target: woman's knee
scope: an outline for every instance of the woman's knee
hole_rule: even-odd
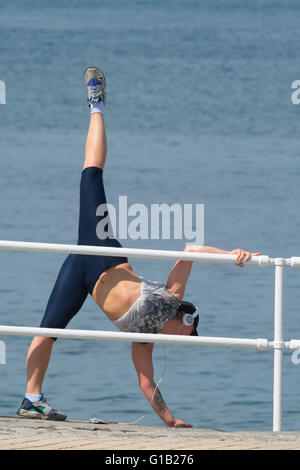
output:
[[[33,342],[36,344],[47,344],[51,345],[55,343],[56,338],[46,337],[40,336],[36,336],[33,338]]]

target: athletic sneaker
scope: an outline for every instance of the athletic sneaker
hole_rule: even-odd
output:
[[[41,400],[35,402],[31,402],[28,398],[24,398],[20,408],[17,410],[17,414],[24,417],[34,419],[43,419],[60,421],[64,421],[67,417],[66,414],[56,410],[52,408],[47,402],[47,401],[42,394]]]
[[[90,67],[85,70],[84,79],[87,86],[88,96],[88,102],[90,107],[90,103],[96,103],[102,100],[105,105],[106,97],[105,89],[106,87],[106,80],[103,72],[99,68],[95,67]]]

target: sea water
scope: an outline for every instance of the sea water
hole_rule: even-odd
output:
[[[291,83],[299,78],[299,4],[295,1],[255,0],[251,2],[182,0],[82,1],[17,1],[0,3],[0,79],[6,83],[6,105],[0,105],[0,239],[76,244],[77,235],[79,184],[89,117],[83,80],[83,70],[90,65],[102,66],[107,76],[107,105],[105,110],[108,144],[105,184],[108,201],[116,205],[119,195],[126,195],[130,203],[205,204],[205,244],[229,250],[240,247],[274,257],[296,256],[300,254],[299,235],[299,136],[300,108],[291,102]],[[156,345],[154,349],[155,378],[159,381],[167,356],[166,373],[159,389],[173,414],[197,427],[230,430],[270,430],[272,426],[273,352],[225,348]],[[131,422],[146,414],[140,425],[163,425],[140,391],[130,356],[130,343],[60,339],[55,344],[43,391],[53,407],[65,411],[70,419],[89,419],[93,414],[102,420]],[[273,339],[274,269],[249,265],[242,269],[232,265],[194,263],[185,298],[197,305],[200,314],[199,335]],[[0,255],[0,324],[38,327],[63,258],[62,255],[2,251]],[[2,337],[6,346],[6,365],[0,364],[0,415],[13,416],[24,395],[26,379],[25,360],[30,337]],[[284,352],[283,429],[296,431],[300,426],[300,367],[291,362],[291,353]],[[300,337],[300,272],[286,268],[284,283],[284,334],[286,340]],[[67,327],[82,329],[116,330],[89,296],[81,311]],[[152,280],[165,281],[173,264],[167,261],[131,259],[137,273]],[[185,240],[124,240],[123,245],[129,247],[182,250],[186,241]]]

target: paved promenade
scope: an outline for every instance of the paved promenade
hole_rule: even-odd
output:
[[[131,425],[125,424],[93,424],[73,421],[61,422],[2,417],[0,421],[0,449],[33,450],[161,450],[225,450],[242,449],[246,450],[281,449],[300,450],[300,432],[284,432],[278,433],[253,431],[233,432],[222,432],[205,429],[195,429],[173,428]]]

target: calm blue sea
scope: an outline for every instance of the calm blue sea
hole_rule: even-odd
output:
[[[299,143],[300,107],[291,103],[291,83],[299,78],[299,1],[254,0],[247,2],[235,0],[150,0],[54,1],[36,0],[5,2],[0,0],[0,80],[6,81],[7,105],[0,105],[0,239],[64,243],[75,243],[77,238],[78,188],[89,116],[82,71],[89,65],[103,66],[107,76],[107,103],[105,114],[108,138],[108,157],[105,178],[108,201],[117,205],[119,195],[128,195],[128,203],[205,203],[205,244],[231,250],[240,247],[269,255],[285,257],[299,255],[300,149]],[[160,389],[173,414],[197,427],[227,430],[270,430],[272,426],[273,357],[272,351],[259,353],[251,350],[177,346],[165,348],[168,358],[166,374]],[[105,420],[131,422],[146,414],[140,425],[163,425],[148,404],[138,386],[130,355],[130,344],[60,339],[55,345],[43,391],[53,406],[67,412],[70,419],[87,419],[93,414]],[[226,265],[194,264],[185,299],[195,302],[200,312],[199,335],[259,338],[273,339],[273,269],[248,266],[243,269]],[[38,326],[63,259],[62,255],[0,252],[0,324]],[[0,415],[14,416],[24,394],[26,378],[26,354],[31,338],[5,337],[8,364],[0,366]],[[300,430],[300,366],[292,365],[290,352],[284,353],[283,430]],[[300,338],[300,272],[285,270],[285,339]],[[68,327],[84,329],[115,330],[90,297]],[[135,271],[149,279],[164,281],[173,262],[132,260]],[[128,240],[124,246],[181,250],[186,242],[178,240]],[[165,349],[160,345],[155,347],[154,357],[157,381],[164,367]]]

